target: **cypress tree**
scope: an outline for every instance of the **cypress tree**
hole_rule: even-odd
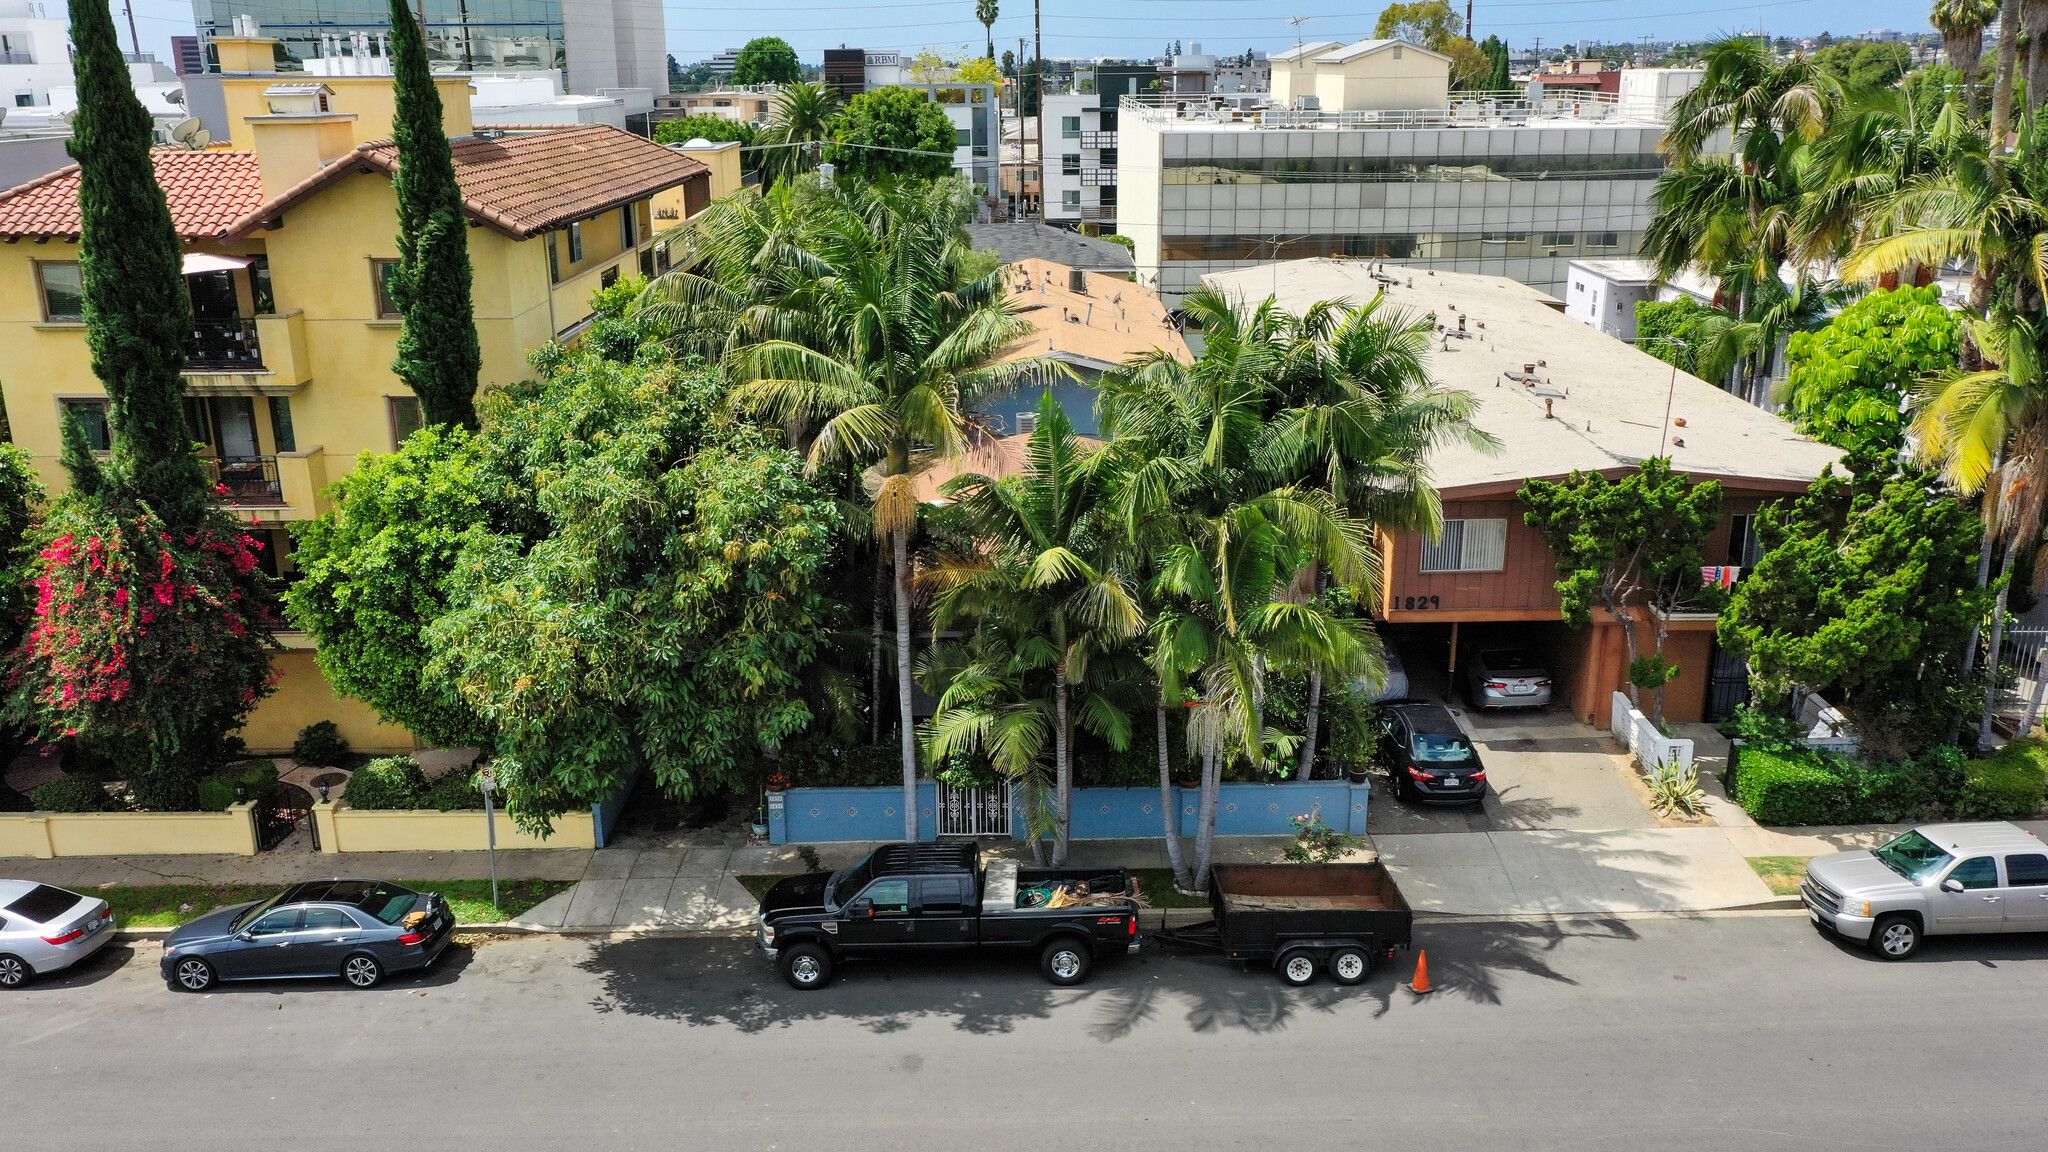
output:
[[[391,291],[404,319],[393,369],[420,399],[426,425],[454,424],[473,429],[478,425],[474,402],[482,360],[474,322],[471,267],[464,207],[422,34],[404,0],[390,0],[396,111],[393,130],[401,164],[393,182],[398,204],[400,262],[392,278]]]
[[[81,234],[79,244],[86,332],[92,369],[109,394],[113,457],[107,471],[115,493],[148,506],[171,527],[190,529],[203,518],[210,503],[208,477],[196,454],[184,414],[182,377],[184,341],[189,331],[190,303],[182,271],[182,249],[150,159],[154,121],[135,94],[108,6],[100,3],[72,4],[72,35],[78,108],[68,149],[80,165]]]
[[[185,421],[181,370],[190,309],[178,236],[151,161],[153,123],[134,92],[107,4],[71,4],[79,108],[69,149],[80,164],[80,258],[90,364],[110,397],[111,461],[101,465],[75,419],[65,421],[62,458],[74,482],[38,527],[26,576],[34,594],[8,667],[7,721],[31,728],[44,739],[74,738],[115,761],[138,804],[158,810],[190,809],[198,800],[198,778],[225,756],[225,735],[240,727],[271,686],[275,588],[261,570],[260,544],[218,503]]]

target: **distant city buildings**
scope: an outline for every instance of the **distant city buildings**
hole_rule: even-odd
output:
[[[206,70],[206,56],[200,37],[176,35],[171,37],[173,65],[178,75],[203,74]]]

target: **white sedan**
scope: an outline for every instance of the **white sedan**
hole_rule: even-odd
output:
[[[71,967],[97,951],[113,938],[114,916],[106,901],[37,882],[0,879],[0,989],[20,988],[35,977]]]

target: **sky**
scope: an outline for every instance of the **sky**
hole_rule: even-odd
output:
[[[1515,47],[1591,40],[1694,39],[1735,31],[1807,36],[1827,31],[1840,36],[1886,26],[1906,33],[1928,31],[1929,0],[1779,0],[1747,5],[1724,0],[1474,0],[1476,35],[1499,34]],[[1041,0],[1045,52],[1049,57],[1122,55],[1142,58],[1157,55],[1175,39],[1217,54],[1282,50],[1300,38],[1346,42],[1368,36],[1385,0]],[[809,63],[818,63],[822,49],[841,45],[912,50],[929,44],[945,52],[983,44],[983,28],[973,15],[974,0],[888,0],[832,4],[827,0],[749,0],[743,3],[700,4],[667,0],[665,11],[669,51],[687,63],[761,35],[780,35]],[[143,49],[168,60],[169,36],[192,32],[190,0],[132,0]],[[999,0],[1001,14],[994,27],[998,54],[1032,32],[1029,0]],[[126,40],[126,27],[119,7],[115,15]],[[1296,31],[1290,17],[1307,17]]]

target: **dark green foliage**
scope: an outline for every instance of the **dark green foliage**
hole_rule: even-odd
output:
[[[840,745],[813,731],[785,742],[777,766],[793,787],[866,787],[899,786],[901,782],[901,760],[897,741],[885,732],[883,741],[872,745]]]
[[[492,482],[479,467],[465,433],[427,427],[409,438],[395,455],[363,455],[356,469],[330,489],[335,504],[327,515],[295,525],[295,561],[303,575],[288,591],[291,618],[315,637],[320,668],[338,692],[363,700],[428,743],[451,748],[488,741],[489,729],[446,683],[424,674],[429,654],[422,632],[450,603],[446,582],[469,530],[492,521],[508,485]]]
[[[78,777],[66,776],[33,789],[29,797],[35,811],[82,813],[112,811],[120,806],[108,795],[100,782]]]
[[[1562,482],[1530,480],[1520,494],[1529,509],[1525,520],[1542,533],[1557,563],[1564,618],[1575,628],[1587,627],[1593,607],[1628,608],[1659,595],[1698,598],[1699,546],[1719,519],[1720,485],[1712,480],[1696,484],[1672,469],[1668,457],[1645,461],[1636,472],[1612,481],[1596,473],[1575,472]],[[1665,585],[1692,573],[1692,586],[1666,592]]]
[[[2010,742],[1990,758],[1971,762],[1965,768],[1966,777],[1957,804],[1957,815],[1966,819],[1994,819],[2013,820],[2032,819],[2041,808],[2048,788],[2048,748],[2041,740],[2027,739]]]
[[[11,813],[35,811],[35,806],[31,800],[0,780],[0,813]]]
[[[391,37],[396,107],[393,130],[401,165],[392,182],[398,204],[400,264],[391,278],[391,293],[404,316],[393,370],[420,399],[426,425],[478,426],[474,402],[481,365],[480,343],[475,329],[467,219],[443,122],[443,112],[419,28],[405,0],[391,0]]]
[[[1637,346],[1643,351],[1692,375],[1701,376],[1700,357],[1712,338],[1705,329],[1718,318],[1725,318],[1724,314],[1705,306],[1688,295],[1669,302],[1643,301],[1635,306],[1638,333]]]
[[[124,774],[119,763],[104,751],[76,737],[63,739],[59,744],[60,766],[65,774],[105,782],[121,779]]]
[[[418,807],[446,812],[479,810],[483,808],[482,793],[475,780],[476,773],[470,768],[455,768],[432,781],[420,797]]]
[[[1748,657],[1753,682],[1765,695],[1783,697],[1795,683],[1821,691],[1849,715],[1873,756],[1907,760],[1944,738],[1951,720],[1971,708],[1971,691],[1959,673],[1960,654],[1973,629],[1989,608],[1994,589],[1974,587],[1981,526],[1975,513],[1917,474],[1886,476],[1876,461],[1858,461],[1863,473],[1852,483],[1827,470],[1798,501],[1765,507],[1756,527],[1765,555],[1739,585],[1720,623],[1720,642]]]
[[[343,795],[348,807],[365,810],[407,810],[419,808],[429,786],[420,765],[410,757],[391,757],[371,761],[351,775]]]
[[[779,36],[755,37],[744,45],[737,57],[731,79],[734,84],[746,85],[767,83],[788,84],[801,80],[803,71],[795,50]]]
[[[758,131],[752,123],[701,113],[657,123],[654,127],[653,139],[662,145],[679,144],[700,138],[714,143],[725,142],[739,142],[743,147],[755,144]]]
[[[301,765],[334,766],[350,753],[349,742],[339,733],[337,725],[331,721],[321,721],[308,726],[300,732],[292,748],[292,758]]]
[[[923,92],[900,86],[888,86],[855,96],[834,124],[834,144],[826,146],[824,160],[834,164],[841,174],[864,180],[939,178],[952,173],[956,131],[943,109],[927,99]],[[844,147],[855,144],[873,147]]]
[[[210,486],[185,423],[182,369],[191,306],[182,273],[182,249],[150,158],[155,123],[135,95],[110,11],[105,5],[83,4],[71,10],[78,107],[67,148],[79,162],[79,204],[82,220],[79,246],[87,340],[93,373],[106,387],[113,440],[109,473],[121,494],[146,505],[175,530],[188,530],[206,516]]]
[[[222,812],[230,805],[244,799],[254,802],[260,811],[274,806],[281,791],[281,784],[274,763],[268,759],[260,759],[239,764],[201,780],[198,787],[198,810]]]
[[[1509,52],[1507,45],[1497,36],[1490,35],[1478,46],[1489,62],[1488,75],[1476,86],[1483,91],[1510,91],[1514,86],[1510,77]]]
[[[1816,825],[1842,823],[1850,808],[1851,790],[1842,778],[1827,769],[1815,758],[1807,755],[1787,756],[1744,749],[1737,781],[1737,800],[1758,823],[1770,826]]]
[[[1834,43],[1819,49],[1813,55],[1814,63],[1837,79],[1857,88],[1885,87],[1897,82],[1913,67],[1910,47],[1904,43],[1849,40]]]
[[[1838,447],[1864,453],[1896,452],[1903,436],[1902,408],[1921,379],[1954,367],[1960,332],[1955,316],[1941,305],[1938,290],[1931,286],[1874,292],[1842,311],[1821,330],[1794,334],[1787,345],[1789,400],[1801,431]]]

